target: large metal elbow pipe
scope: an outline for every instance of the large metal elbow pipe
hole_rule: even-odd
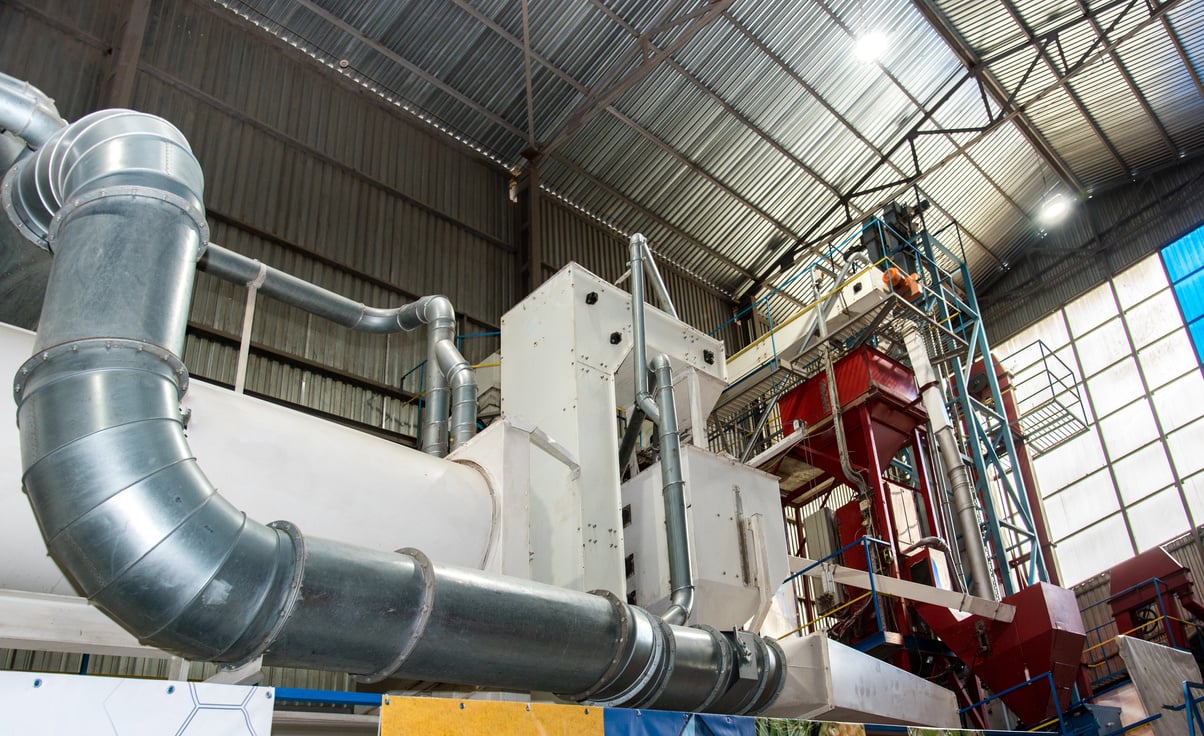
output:
[[[35,180],[55,196],[41,212],[29,206],[30,226],[43,224],[55,254],[36,351],[15,378],[25,489],[51,554],[80,592],[142,642],[189,659],[239,664],[261,655],[268,664],[349,672],[372,680],[389,676],[509,689],[561,692],[573,700],[611,705],[755,714],[775,700],[785,680],[785,657],[777,643],[753,634],[674,626],[607,593],[597,595],[432,563],[417,549],[386,553],[305,536],[289,522],[255,523],[219,495],[199,467],[185,437],[178,403],[189,379],[180,359],[197,259],[205,240],[200,169],[181,134],[158,117],[116,110],[84,118],[20,165],[4,184],[18,190]],[[436,298],[419,304],[404,319],[438,324],[448,313]],[[30,192],[21,191],[21,203],[35,202]]]

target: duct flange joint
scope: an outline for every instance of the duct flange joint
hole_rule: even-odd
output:
[[[369,684],[382,681],[400,669],[418,644],[424,633],[434,607],[436,577],[433,563],[424,553],[417,549],[408,547],[398,550],[398,554],[404,555],[413,559],[423,579],[423,592],[417,619],[407,641],[400,649],[391,663],[377,672],[354,678],[360,682]]]
[[[172,375],[181,399],[187,391],[189,383],[189,375],[186,366],[176,355],[153,343],[125,338],[92,338],[64,343],[40,351],[23,363],[16,376],[13,387],[14,398],[20,403],[23,392],[39,367],[67,356],[77,356],[96,352],[131,351],[132,357],[141,356],[153,360],[166,366]]]
[[[41,247],[53,253],[59,229],[67,220],[90,204],[101,200],[111,201],[121,198],[146,198],[171,204],[181,210],[194,223],[200,238],[200,247],[197,253],[197,261],[203,256],[209,239],[209,229],[205,217],[187,198],[152,187],[133,185],[107,187],[89,191],[65,203],[52,219],[45,237],[39,237],[27,228],[22,229],[22,234],[34,240]],[[5,211],[10,213],[11,207],[9,198],[5,195],[4,200]],[[9,216],[15,223],[20,221],[13,210]],[[18,225],[19,230],[24,225]]]

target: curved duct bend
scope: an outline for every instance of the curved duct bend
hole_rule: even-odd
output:
[[[28,83],[0,73],[0,127],[25,141],[29,148],[36,150],[44,145],[57,132],[67,124],[60,116],[52,99]]]
[[[440,457],[447,455],[450,411],[450,437],[458,446],[475,436],[477,417],[477,385],[475,373],[455,344],[456,330],[455,312],[449,300],[441,295],[423,297],[414,302],[395,308],[369,307],[214,244],[209,244],[198,265],[203,270],[225,280],[242,285],[256,284],[259,292],[353,330],[375,333],[392,333],[417,329],[420,325],[428,325],[428,363],[430,371],[426,389],[427,403],[420,442],[424,452]]]
[[[15,381],[26,490],[51,554],[83,594],[141,641],[191,659],[240,664],[261,654],[272,664],[512,689],[560,692],[575,700],[617,705],[753,714],[774,701],[784,681],[785,661],[777,643],[746,632],[676,627],[607,593],[595,595],[432,563],[417,549],[385,554],[304,535],[287,521],[264,526],[249,519],[218,494],[193,459],[185,438],[178,404],[188,376],[180,361],[195,265],[205,241],[201,170],[181,134],[159,118],[127,111],[107,111],[84,117],[23,162],[6,180],[33,226],[44,227],[56,255],[34,357],[22,367]],[[37,192],[51,194],[36,210]]]
[[[50,267],[50,257],[43,242],[39,247],[32,246],[5,217],[0,216],[0,321],[31,328],[37,325]],[[29,84],[0,73],[0,178],[13,163],[30,154],[29,149],[41,148],[53,134],[66,125],[50,98]]]

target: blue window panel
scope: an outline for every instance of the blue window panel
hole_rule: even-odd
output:
[[[1200,270],[1173,284],[1174,291],[1186,322],[1191,322],[1204,315],[1204,270]]]
[[[1204,364],[1204,318],[1187,325],[1195,347],[1198,361]]]
[[[1204,226],[1185,236],[1164,248],[1162,252],[1163,259],[1169,276],[1172,282],[1180,281],[1193,273],[1204,269]]]
[[[1197,360],[1204,365],[1204,226],[1161,249],[1161,256],[1197,355]]]

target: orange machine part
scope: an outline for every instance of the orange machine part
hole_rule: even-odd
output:
[[[883,282],[893,291],[899,294],[909,301],[915,300],[921,293],[921,288],[918,279],[918,274],[909,274],[896,267],[890,267],[883,273]]]

